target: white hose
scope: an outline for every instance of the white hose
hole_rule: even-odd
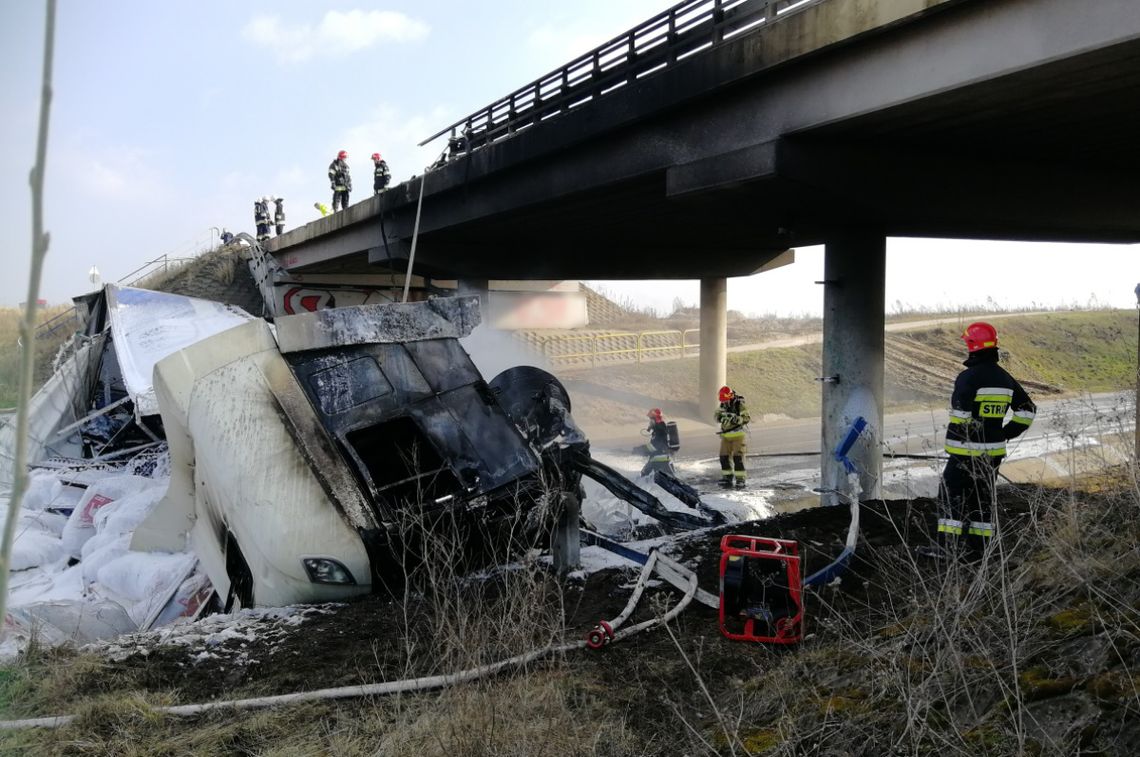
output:
[[[417,243],[424,192],[426,184],[426,177],[431,169],[425,169],[424,173],[421,177],[421,186],[418,200],[407,269],[405,274],[405,278],[403,294],[401,302],[406,303],[408,299]]]
[[[506,668],[519,666],[547,656],[586,648],[585,639],[542,648],[490,664],[448,674],[381,683],[350,686],[263,697],[152,708],[152,712],[182,716],[190,716],[221,709],[247,710],[315,701],[374,696],[444,688],[494,674]],[[616,642],[673,619],[689,605],[697,591],[697,576],[683,565],[655,551],[650,558],[626,607],[613,624],[614,628],[628,618],[641,595],[650,575],[654,570],[666,580],[684,593],[682,599],[664,615],[634,625],[615,634],[612,641]],[[56,728],[68,725],[76,718],[75,714],[47,717],[0,721],[0,730],[13,730],[36,727]]]

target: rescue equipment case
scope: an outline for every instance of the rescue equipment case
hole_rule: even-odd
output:
[[[719,623],[722,634],[728,639],[780,644],[791,644],[800,641],[803,635],[802,576],[797,541],[741,535],[725,535],[721,543]]]

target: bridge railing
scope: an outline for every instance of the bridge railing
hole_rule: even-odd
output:
[[[672,359],[696,356],[699,352],[699,341],[692,341],[692,336],[698,333],[698,329],[631,332],[606,332],[594,334],[565,334],[540,336],[521,334],[517,336],[528,348],[542,355],[550,365],[565,368],[591,368],[603,365],[623,363],[640,363],[655,360]]]
[[[445,134],[460,138],[463,149],[472,150],[510,136],[617,90],[632,82],[666,68],[690,56],[715,47],[739,35],[824,0],[685,0],[576,59],[443,129],[419,144],[424,145]]]

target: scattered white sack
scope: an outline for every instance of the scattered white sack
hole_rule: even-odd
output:
[[[33,528],[60,538],[68,520],[68,516],[46,511],[40,511],[22,510],[17,526],[17,534],[21,529]]]
[[[118,596],[135,602],[139,602],[155,595],[163,594],[164,602],[190,572],[197,558],[187,553],[129,552],[106,563],[98,572],[98,583]]]
[[[50,506],[58,504],[63,494],[63,487],[55,471],[36,469],[29,472],[27,488],[20,504],[21,508],[31,510],[42,510]]]
[[[63,545],[66,553],[78,559],[81,555],[82,545],[95,534],[94,517],[99,510],[131,495],[142,493],[148,489],[161,491],[165,489],[166,482],[137,476],[121,475],[103,479],[90,485],[71,515],[63,533]]]
[[[131,534],[145,520],[165,494],[166,486],[164,481],[161,485],[151,487],[137,493],[122,497],[111,506],[97,509],[94,513],[93,520],[97,533],[118,534]]]
[[[83,601],[84,589],[80,565],[67,567],[67,561],[64,559],[57,563],[13,574],[13,576],[21,576],[26,573],[31,574],[28,581],[14,582],[9,595],[9,606],[13,608],[47,601]]]
[[[128,553],[130,549],[131,536],[127,534],[98,534],[84,544],[82,558],[79,566],[82,571],[84,587],[88,587],[97,582],[99,572],[104,566]]]
[[[38,639],[51,645],[58,645],[68,642],[85,643],[100,639],[109,638],[138,629],[121,606],[109,601],[86,602],[73,600],[56,602],[40,602],[13,608],[5,618],[5,628],[16,634],[35,634]]]
[[[20,571],[49,564],[59,561],[64,555],[62,541],[56,536],[36,528],[25,528],[17,531],[12,547],[11,566],[12,571]]]
[[[14,571],[20,571],[57,562],[64,556],[63,548],[59,536],[67,520],[63,516],[43,511],[20,510],[14,534],[10,567]],[[6,517],[0,520],[1,527]]]
[[[182,617],[194,617],[212,593],[212,584],[204,572],[192,572],[187,578],[184,573],[177,587],[166,587],[161,591],[132,606],[127,612],[143,631],[169,624]],[[188,567],[190,571],[198,568],[196,560]]]

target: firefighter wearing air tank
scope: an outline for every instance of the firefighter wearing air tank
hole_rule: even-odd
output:
[[[999,365],[997,330],[989,323],[977,322],[969,325],[962,336],[968,352],[964,370],[956,379],[952,397],[945,446],[949,459],[943,473],[940,496],[942,508],[938,522],[938,541],[944,551],[956,551],[960,539],[964,539],[968,555],[979,556],[995,532],[991,511],[997,470],[1007,451],[1006,442],[1017,437],[1029,428],[1035,416],[1035,406],[1022,386]]]
[[[672,473],[672,461],[669,440],[668,425],[664,419],[662,411],[658,408],[653,408],[647,412],[648,422],[646,432],[649,436],[649,440],[644,446],[644,452],[648,455],[648,459],[642,469],[641,474],[645,475],[651,471],[662,470]]]
[[[715,421],[719,424],[721,441],[719,453],[722,477],[719,485],[724,488],[744,488],[746,484],[746,475],[744,465],[744,455],[746,451],[745,436],[750,417],[742,395],[737,394],[727,385],[718,390],[720,404],[715,414]]]

